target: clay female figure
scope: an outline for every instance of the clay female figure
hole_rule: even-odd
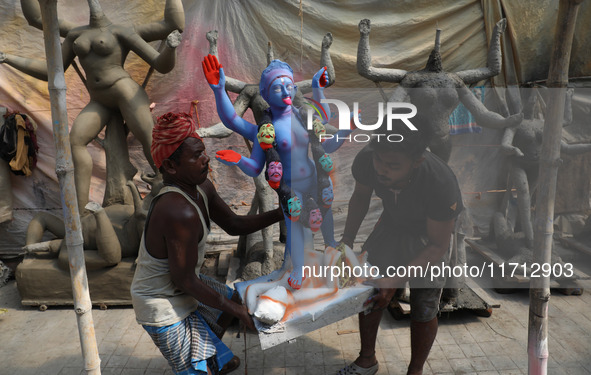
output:
[[[124,258],[137,256],[141,237],[144,227],[148,208],[154,196],[158,194],[162,186],[161,182],[154,186],[149,194],[142,201],[136,186],[129,180],[127,184],[133,198],[133,205],[127,204],[115,204],[102,208],[98,203],[90,202],[87,206],[93,214],[84,216],[81,220],[85,254],[85,261],[87,269],[98,269],[116,265]],[[39,212],[30,222],[27,229],[26,244],[23,249],[29,253],[48,253],[50,258],[57,257],[59,266],[64,269],[68,269],[69,265],[68,255],[65,240],[65,227],[62,219],[46,212]],[[58,238],[45,242],[40,242],[46,230]]]
[[[289,65],[274,59],[262,73],[259,88],[261,95],[269,105],[269,112],[274,130],[276,148],[282,167],[284,182],[294,194],[292,209],[298,205],[294,197],[303,205],[309,197],[318,197],[318,176],[316,163],[309,158],[308,151],[311,140],[298,109],[292,106],[292,100],[296,94],[292,70]],[[228,165],[236,165],[246,174],[253,177],[260,174],[266,162],[266,151],[260,146],[264,143],[265,129],[261,132],[261,140],[257,139],[259,128],[236,115],[234,108],[224,88],[225,82],[224,70],[215,57],[210,55],[204,59],[203,66],[206,77],[214,93],[219,117],[226,127],[253,141],[253,150],[250,158],[229,150],[219,151],[215,158]],[[283,268],[291,261],[292,269],[288,282],[293,289],[300,289],[303,279],[302,268],[304,264],[304,250],[313,248],[312,232],[304,228],[308,219],[293,221],[294,217],[288,213],[287,202],[280,198],[285,214],[287,227],[286,252]],[[328,80],[326,68],[322,68],[313,76],[312,83],[314,99],[318,102],[324,98],[323,88]],[[334,247],[338,243],[334,240],[332,211],[327,210],[321,227],[325,243]],[[324,142],[321,146],[326,154],[333,152],[342,144],[343,138],[351,130],[341,130],[339,136]],[[325,111],[330,113],[327,105]]]
[[[175,64],[175,49],[180,43],[180,33],[174,29],[184,28],[184,17],[180,0],[167,0],[164,22],[136,28],[129,26],[114,24],[105,16],[97,0],[88,0],[90,11],[90,21],[88,26],[74,27],[68,23],[60,21],[60,32],[65,38],[62,44],[64,68],[68,68],[77,56],[86,76],[86,85],[90,95],[90,101],[74,121],[70,133],[70,140],[75,171],[75,180],[79,209],[84,208],[88,200],[92,167],[92,159],[86,147],[91,140],[96,137],[113,116],[121,114],[128,127],[142,145],[145,156],[156,174],[156,170],[150,152],[153,122],[150,112],[148,96],[142,87],[136,83],[124,69],[123,64],[129,52],[134,52],[158,71],[164,73],[171,71]],[[25,73],[40,79],[48,80],[46,62],[0,53],[0,63],[5,63]],[[23,12],[32,25],[40,27],[39,6],[34,0],[23,0]],[[168,35],[164,49],[159,53],[141,37],[145,36],[148,41],[161,35],[168,28]]]
[[[369,44],[370,20],[364,19],[359,22],[360,39],[358,47],[357,66],[359,74],[375,82],[381,81],[399,83],[392,96],[389,100],[395,102],[403,102],[408,100],[417,107],[417,113],[412,123],[430,137],[429,146],[431,152],[448,162],[451,154],[451,145],[448,118],[453,111],[461,101],[473,115],[480,126],[499,129],[516,125],[521,121],[522,115],[515,115],[506,119],[496,113],[489,111],[472,93],[466,85],[483,80],[498,74],[501,68],[500,36],[506,27],[506,19],[499,21],[496,25],[492,36],[488,59],[488,67],[454,73],[450,73],[443,71],[440,53],[440,30],[437,30],[435,46],[430,55],[426,66],[423,70],[412,72],[396,69],[376,68],[371,66],[371,57]]]

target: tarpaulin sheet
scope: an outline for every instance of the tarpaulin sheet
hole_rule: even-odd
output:
[[[510,46],[504,44],[506,69],[497,83],[546,79],[559,0],[442,0],[416,0],[290,1],[188,0],[184,2],[186,24],[175,70],[165,75],[155,73],[146,89],[151,101],[157,103],[153,113],[158,115],[168,111],[189,111],[191,101],[198,100],[200,125],[206,127],[218,122],[213,95],[204,79],[200,63],[208,48],[205,32],[215,29],[219,31],[219,56],[227,75],[249,83],[256,83],[266,63],[267,42],[272,43],[276,57],[288,62],[294,68],[297,79],[310,78],[319,67],[321,41],[325,33],[332,32],[335,41],[330,49],[336,72],[335,88],[358,87],[374,87],[373,83],[360,76],[356,69],[356,56],[359,37],[358,22],[365,17],[372,20],[370,40],[374,66],[417,71],[424,66],[433,44],[436,27],[442,29],[442,56],[445,71],[456,71],[486,66],[487,42],[495,22],[504,14],[508,20],[508,27],[504,37]],[[0,105],[30,114],[38,124],[39,162],[31,178],[10,176],[14,214],[13,222],[0,224],[0,252],[13,251],[23,245],[26,225],[36,210],[45,209],[60,211],[47,84],[0,63]],[[503,164],[497,152],[501,132],[484,129],[483,133],[457,136],[451,162],[466,192],[480,192],[504,187],[500,176],[490,172],[490,166]],[[16,0],[0,0],[0,51],[31,58],[44,58],[43,33],[28,25],[22,14],[20,2]],[[161,20],[165,0],[100,0],[104,12],[114,23],[137,24]],[[571,76],[590,76],[591,70],[591,4],[585,1],[580,10],[571,60]],[[222,196],[233,204],[251,200],[253,183],[237,170],[212,162],[215,177]],[[88,95],[74,68],[66,71],[69,125],[88,101]],[[93,142],[89,146],[94,162],[91,199],[101,202],[104,189],[105,160],[102,148]],[[88,5],[80,0],[59,0],[58,17],[82,25],[88,24]],[[149,67],[132,52],[124,67],[138,83],[143,82]],[[474,205],[478,224],[486,232],[493,200],[482,196]],[[246,147],[237,135],[221,140],[206,140],[206,146],[213,151],[231,146],[244,154]],[[132,160],[141,171],[149,171],[139,146],[130,136]],[[351,191],[351,186],[336,186],[337,198],[347,201]],[[487,173],[474,172],[482,165],[488,165]],[[137,185],[146,186],[136,177]],[[156,49],[160,42],[152,42]],[[385,84],[387,90],[393,85]]]

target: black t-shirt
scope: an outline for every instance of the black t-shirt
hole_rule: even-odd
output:
[[[379,183],[373,163],[373,152],[367,145],[356,156],[352,166],[352,173],[355,180],[362,184],[373,188],[377,196],[381,198],[384,210],[379,225],[386,225],[391,234],[401,234],[413,236],[425,236],[427,232],[427,218],[437,221],[446,221],[456,218],[463,208],[461,193],[455,174],[445,162],[430,152],[425,152],[425,159],[413,172],[410,184],[396,193],[385,186]]]

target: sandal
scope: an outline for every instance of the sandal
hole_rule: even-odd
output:
[[[378,371],[379,367],[378,363],[368,368],[364,368],[357,365],[354,362],[349,365],[343,368],[336,373],[336,375],[375,375]]]
[[[229,373],[237,369],[240,365],[240,361],[239,357],[235,356],[230,360],[230,361],[225,364],[223,368],[219,371],[219,375],[224,375]]]

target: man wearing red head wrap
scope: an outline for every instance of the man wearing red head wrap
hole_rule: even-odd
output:
[[[162,161],[170,156],[186,138],[190,137],[202,139],[196,132],[196,127],[193,119],[190,114],[184,113],[175,113],[169,112],[158,118],[156,124],[153,129],[151,151],[152,157],[157,168],[161,168]]]
[[[169,363],[175,373],[190,374],[224,374],[238,367],[240,362],[220,339],[233,317],[239,318],[247,327],[254,329],[253,321],[237,294],[227,286],[198,273],[204,261],[206,238],[210,229],[210,219],[230,234],[239,235],[251,233],[281,220],[283,216],[281,208],[261,214],[247,217],[236,215],[221,198],[207,177],[209,162],[202,139],[195,132],[195,126],[189,114],[168,113],[158,119],[153,131],[152,156],[162,175],[164,187],[152,202],[141,241],[135,274],[131,289],[132,300],[138,323],[142,324]]]

